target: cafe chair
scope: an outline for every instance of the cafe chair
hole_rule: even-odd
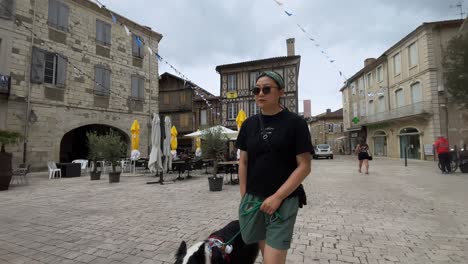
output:
[[[17,184],[28,184],[27,174],[29,173],[31,165],[24,164],[20,164],[17,169],[14,170],[13,173],[11,182],[13,183],[15,180]]]
[[[55,162],[51,161],[47,162],[47,163],[49,174],[49,180],[56,177],[57,173],[60,179],[61,177],[61,169],[58,169]]]

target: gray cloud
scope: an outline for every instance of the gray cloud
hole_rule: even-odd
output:
[[[219,76],[214,69],[217,65],[276,56],[284,56],[286,52],[285,38],[296,37],[296,53],[302,56],[299,86],[299,99],[312,99],[313,114],[321,113],[327,108],[335,109],[341,107],[341,95],[338,91],[344,82],[335,66],[339,68],[349,77],[362,68],[363,60],[368,57],[378,57],[388,48],[424,22],[459,18],[458,9],[451,9],[450,5],[456,4],[457,0],[353,0],[317,1],[297,0],[283,0],[283,7],[295,15],[288,18],[272,0],[237,0],[233,1],[205,0],[192,1],[188,0],[156,1],[135,0],[129,1],[116,1],[102,0],[107,7],[137,22],[151,27],[165,36],[159,45],[160,54],[196,83],[215,94],[219,94]],[[296,23],[300,23],[322,46],[322,49],[317,49],[304,33],[297,28]],[[323,49],[336,61],[336,65],[330,65],[319,51]],[[165,65],[161,65],[160,73],[171,70]]]

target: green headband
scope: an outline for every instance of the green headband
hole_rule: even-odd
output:
[[[272,79],[276,82],[280,89],[283,89],[284,87],[284,81],[282,77],[277,73],[273,71],[263,71],[265,72],[261,72],[259,76],[256,79],[257,82],[259,78],[267,76],[268,77]]]

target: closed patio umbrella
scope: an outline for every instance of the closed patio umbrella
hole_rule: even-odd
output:
[[[242,124],[247,118],[245,111],[241,109],[238,114],[236,118],[236,121],[238,130],[239,132]]]
[[[138,150],[139,146],[139,136],[140,128],[138,120],[135,119],[132,125],[130,131],[131,129],[131,136],[132,134],[131,143],[132,150]]]
[[[161,135],[160,120],[158,115],[157,114],[153,114],[152,126],[151,139],[151,149],[148,166],[151,172],[156,172],[157,170],[161,170],[163,169],[161,159],[163,154],[160,147],[161,143],[160,141],[161,139]]]
[[[163,145],[164,145],[163,152],[164,159],[163,166],[164,171],[171,169],[172,165],[171,146],[171,136],[172,138],[171,131],[171,126],[172,128],[171,120],[169,116],[166,116],[164,120],[166,122],[164,123],[165,129],[165,137]]]
[[[170,143],[171,147],[171,151],[172,149],[171,153],[175,153],[176,155],[177,145],[177,138],[178,132],[175,126],[172,126],[171,131],[171,145]]]

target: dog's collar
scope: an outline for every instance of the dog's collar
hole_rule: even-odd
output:
[[[217,236],[213,235],[209,237],[208,238],[207,243],[210,256],[212,253],[212,249],[213,247],[217,247],[220,248],[223,254],[223,258],[227,261],[226,262],[230,263],[230,257],[229,255],[232,251],[232,245],[225,245],[223,240]],[[231,247],[231,249],[230,250],[226,250],[226,247]]]

